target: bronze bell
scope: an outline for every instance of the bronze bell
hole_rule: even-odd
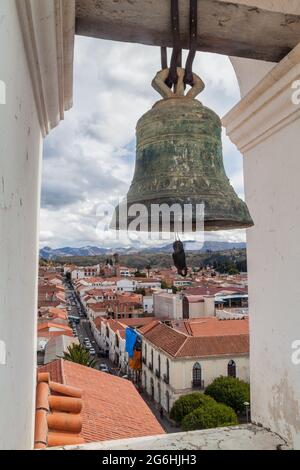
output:
[[[171,206],[179,203],[182,207],[186,204],[192,204],[192,219],[193,231],[196,226],[195,220],[196,214],[194,208],[196,204],[204,203],[204,230],[209,231],[251,227],[253,223],[246,204],[237,196],[226,175],[223,163],[221,135],[221,121],[218,115],[195,99],[198,93],[204,89],[204,82],[194,73],[194,85],[185,96],[183,83],[184,69],[178,67],[178,83],[174,92],[165,85],[168,69],[160,71],[151,84],[164,98],[155,103],[152,109],[145,113],[138,121],[136,131],[136,161],[134,177],[127,195],[127,206],[128,210],[133,204],[143,204],[148,211],[147,231],[151,231],[151,205],[165,203]],[[119,228],[118,219],[121,203],[116,209],[113,220],[117,229]],[[176,220],[176,213],[172,217],[170,230],[173,231]],[[136,217],[128,215],[126,223],[128,224]]]

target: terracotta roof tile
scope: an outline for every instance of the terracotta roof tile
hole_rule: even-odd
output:
[[[81,391],[52,381],[50,379],[50,373],[39,373],[37,377],[36,406],[34,447],[39,449],[49,447],[56,445],[76,444],[85,442],[80,434],[82,429],[82,419],[81,412],[82,406]]]
[[[61,360],[57,360],[45,366],[40,367],[39,370],[44,372],[48,371],[57,377],[61,376],[63,384],[74,387],[82,391],[82,409],[81,413],[82,421],[82,429],[80,435],[87,442],[152,435],[165,433],[162,428],[151,411],[141,397],[132,383],[127,380],[70,362]],[[66,440],[66,435],[62,437]]]
[[[191,321],[172,322],[173,328],[161,323],[155,325],[148,331],[140,330],[144,335],[147,340],[173,357],[195,357],[214,356],[232,354],[249,354],[249,329],[248,320],[219,320],[215,318],[204,318]]]

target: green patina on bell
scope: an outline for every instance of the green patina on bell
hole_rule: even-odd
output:
[[[165,203],[171,206],[179,203],[182,207],[186,204],[192,204],[193,230],[195,226],[195,205],[204,203],[204,229],[208,231],[243,228],[252,226],[253,222],[246,205],[236,194],[225,172],[223,163],[221,133],[221,122],[219,116],[214,112],[200,103],[195,97],[204,87],[202,80],[194,74],[194,85],[186,96],[183,95],[182,77],[185,69],[178,69],[179,81],[175,94],[164,84],[168,68],[157,74],[152,84],[156,90],[165,98],[159,101],[145,114],[138,121],[136,131],[137,142],[136,147],[136,164],[133,180],[127,195],[127,204],[129,209],[132,204],[142,204],[147,207],[150,221],[151,215],[151,205]],[[126,222],[130,223],[135,217],[128,217]],[[171,223],[171,231],[174,227],[175,218]],[[119,212],[120,205],[116,210],[115,217]]]

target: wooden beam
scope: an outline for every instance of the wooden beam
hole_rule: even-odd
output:
[[[239,3],[234,3],[224,0],[198,0],[198,50],[223,54],[233,56],[278,62],[300,42],[300,15],[285,14],[281,12],[271,11]],[[97,38],[159,46],[172,47],[172,38],[170,24],[170,0],[76,0],[76,33],[80,35],[89,36]],[[189,0],[180,0],[180,25],[183,48],[188,48],[189,14]]]

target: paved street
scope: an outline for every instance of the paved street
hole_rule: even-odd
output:
[[[69,315],[80,320],[80,323],[75,326],[80,344],[84,345],[84,339],[88,337],[96,353],[95,357],[96,363],[96,367],[99,368],[99,365],[105,363],[108,367],[111,373],[116,373],[112,362],[107,358],[101,356],[101,352],[93,336],[91,329],[89,320],[87,319],[84,307],[80,304],[79,300],[76,296],[76,292],[71,284],[66,283],[66,296],[67,302],[71,307],[71,311],[69,311]],[[166,432],[171,433],[179,432],[180,429],[172,424],[165,415],[161,418],[159,406],[144,392],[140,392],[141,396],[152,411]]]
[[[173,424],[167,417],[165,412],[162,419],[160,412],[160,408],[145,392],[141,392],[140,394],[155,416],[167,434],[168,433],[176,433],[181,432],[181,431],[180,427],[173,425]]]
[[[95,358],[97,369],[99,365],[105,363],[113,373],[114,365],[108,358],[102,357],[101,358],[100,349],[95,340],[90,326],[89,320],[87,319],[84,307],[82,307],[76,296],[74,288],[67,283],[66,286],[66,296],[67,302],[71,307],[71,311],[69,311],[69,315],[80,320],[80,324],[76,324],[76,329],[79,341],[82,346],[84,343],[84,339],[88,338],[96,352]]]

